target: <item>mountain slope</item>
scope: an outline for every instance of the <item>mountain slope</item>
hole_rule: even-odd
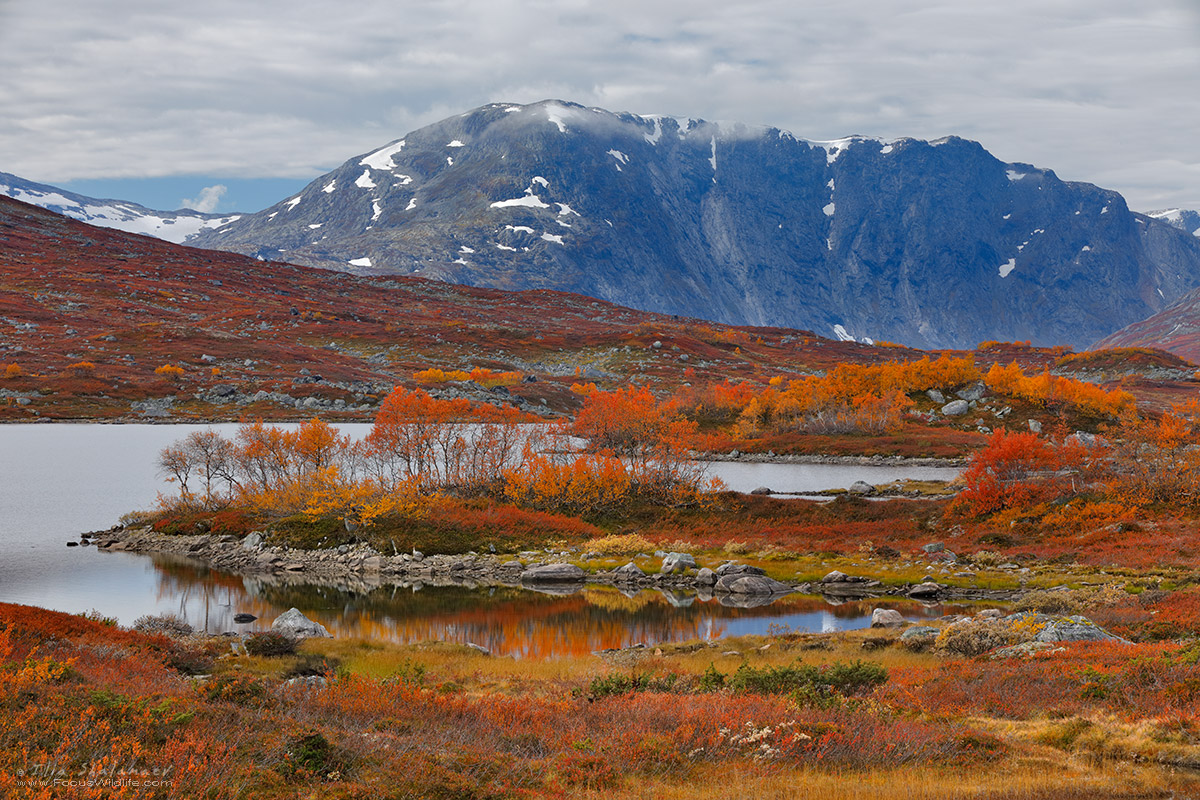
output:
[[[31,182],[14,175],[0,172],[0,194],[56,212],[93,225],[146,235],[180,244],[203,230],[217,228],[239,218],[237,215],[224,215],[208,214],[187,209],[172,212],[156,211],[128,201],[91,198],[48,185]]]
[[[1192,235],[1200,236],[1200,213],[1193,210],[1175,208],[1148,212],[1147,216],[1160,220]]]
[[[1000,162],[975,143],[952,137],[931,143],[907,139],[887,143],[858,137],[819,144],[776,129],[663,117],[640,117],[548,101],[527,106],[489,105],[416,131],[381,149],[352,159],[286,201],[195,238],[198,245],[348,271],[411,274],[508,289],[555,287],[641,308],[735,323],[811,328],[825,335],[868,337],[936,347],[967,347],[988,339],[1082,346],[1155,312],[1200,283],[1200,242],[1159,220],[1131,213],[1118,193],[1060,180],[1050,170]]]
[[[1095,348],[1140,347],[1153,347],[1169,351],[1194,363],[1200,363],[1200,289],[1189,293],[1155,315],[1130,325],[1096,343]]]

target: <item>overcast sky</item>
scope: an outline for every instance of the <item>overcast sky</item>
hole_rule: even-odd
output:
[[[634,113],[659,113],[778,126],[806,139],[831,139],[854,133],[885,137],[935,138],[951,133],[978,140],[999,158],[1054,169],[1063,179],[1087,181],[1121,191],[1138,211],[1173,206],[1200,208],[1200,2],[1181,0],[987,0],[757,0],[750,2],[695,0],[427,0],[328,2],[316,0],[0,0],[0,172],[144,202],[152,188],[175,199],[148,204],[171,208],[187,199],[221,210],[255,210],[288,195],[290,182],[302,182],[427,123],[494,101],[531,102],[552,97]]]

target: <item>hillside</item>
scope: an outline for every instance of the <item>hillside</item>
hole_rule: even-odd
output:
[[[1154,347],[1169,351],[1194,362],[1200,361],[1200,289],[1189,293],[1162,311],[1144,320],[1131,324],[1098,342],[1096,348],[1129,347]]]
[[[146,235],[177,243],[181,243],[195,237],[201,230],[217,228],[237,219],[237,215],[208,214],[188,209],[173,211],[157,211],[128,201],[92,198],[49,185],[35,183],[7,173],[0,172],[0,195],[27,202],[93,225]]]
[[[547,288],[579,292],[626,306],[737,323],[811,329],[824,336],[895,341],[922,347],[970,347],[981,340],[1032,340],[1035,344],[1083,346],[1156,312],[1200,284],[1200,241],[1162,220],[1130,212],[1120,194],[1087,184],[1063,182],[1050,170],[998,160],[977,143],[959,139],[882,141],[860,137],[814,143],[777,129],[668,117],[638,117],[551,100],[531,105],[492,104],[420,129],[373,152],[353,157],[284,202],[195,237],[196,245],[358,273],[408,274],[505,289]]]

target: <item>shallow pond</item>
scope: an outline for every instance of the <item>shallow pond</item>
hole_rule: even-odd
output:
[[[876,602],[831,605],[818,598],[788,597],[764,607],[743,609],[645,591],[629,598],[614,590],[594,588],[563,597],[519,589],[468,589],[460,587],[347,586],[335,587],[273,582],[218,573],[197,564],[65,545],[80,532],[111,526],[127,511],[153,507],[157,493],[172,489],[156,474],[155,461],[160,449],[202,425],[71,425],[0,425],[0,602],[16,602],[76,613],[94,609],[127,625],[144,613],[178,612],[196,627],[216,632],[233,629],[232,615],[245,610],[266,620],[294,605],[337,633],[410,641],[433,639],[476,642],[504,654],[544,657],[626,645],[768,632],[770,625],[816,631],[864,627]],[[841,487],[860,479],[877,484],[900,478],[928,478],[930,468],[866,467],[715,462],[711,473],[739,491],[766,485],[776,490],[798,492]],[[912,618],[942,614],[942,608],[890,603]],[[367,425],[346,425],[343,431],[361,435]],[[236,424],[211,426],[232,435]]]

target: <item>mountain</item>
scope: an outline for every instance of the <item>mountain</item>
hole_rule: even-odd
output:
[[[977,143],[953,137],[929,142],[907,139],[886,142],[855,136],[831,142],[810,142],[774,128],[614,113],[555,100],[528,105],[492,104],[426,127],[371,153],[354,157],[286,201],[195,237],[196,245],[348,271],[418,275],[471,285],[569,290],[648,310],[698,316],[729,323],[799,327],[845,338],[892,340],[923,347],[970,347],[982,340],[1023,340],[1080,347],[1157,311],[1200,284],[1200,242],[1158,219],[1130,212],[1120,194],[1087,184],[1060,181],[1051,170],[1001,162]]]
[[[185,209],[170,212],[153,210],[132,202],[108,199],[96,199],[74,193],[52,186],[31,182],[11,174],[0,172],[0,194],[45,208],[72,218],[98,226],[146,235],[176,243],[187,241],[202,230],[217,228],[239,218],[237,215],[216,215]]]
[[[1195,236],[1200,236],[1200,213],[1193,210],[1175,208],[1148,212],[1147,216],[1158,219]]]
[[[1169,351],[1194,363],[1200,364],[1200,290],[1193,290],[1158,313],[1144,320],[1131,324],[1096,343],[1095,348],[1142,347],[1151,347]]]
[[[426,386],[437,395],[516,403],[528,410],[562,412],[579,407],[573,383],[594,383],[606,387],[642,384],[659,391],[830,368],[839,363],[871,363],[924,356],[915,351],[823,339],[802,331],[733,328],[624,308],[581,295],[545,291],[509,292],[406,277],[360,276],[194,248],[79,222],[35,206],[0,196],[0,420],[169,417],[182,421],[222,419],[373,418],[378,399],[398,383],[414,385],[414,373],[431,368],[471,371],[474,367],[524,374],[524,381],[507,388],[486,388],[473,381]]]

